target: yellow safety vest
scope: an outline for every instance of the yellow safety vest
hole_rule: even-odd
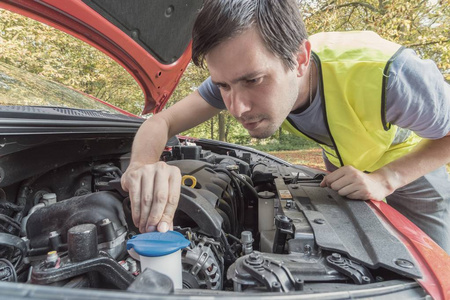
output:
[[[399,144],[391,145],[399,127],[387,123],[385,117],[385,91],[388,79],[390,65],[402,48],[400,45],[383,39],[374,32],[330,32],[317,34],[310,37],[314,57],[317,63],[320,77],[322,83],[320,93],[326,126],[332,142],[334,149],[324,144],[320,144],[330,162],[336,166],[351,165],[360,170],[371,172],[408,153],[422,139],[412,132],[406,140]],[[288,119],[283,122],[283,128],[299,136],[308,137],[297,129]]]

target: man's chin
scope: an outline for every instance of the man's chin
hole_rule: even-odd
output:
[[[264,130],[256,130],[248,131],[249,134],[252,138],[263,139],[267,138],[273,135],[277,129],[276,128],[272,130],[267,128]]]

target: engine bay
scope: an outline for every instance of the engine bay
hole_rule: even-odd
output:
[[[372,286],[380,287],[413,282],[422,275],[410,253],[393,233],[393,229],[381,221],[365,201],[347,201],[331,190],[319,187],[324,171],[289,164],[279,159],[251,149],[207,140],[188,141],[175,139],[171,140],[160,159],[179,168],[183,176],[180,199],[174,220],[174,230],[182,234],[191,243],[181,251],[183,291],[223,291],[244,293],[265,292],[284,292],[315,293],[323,291],[341,291]],[[129,145],[121,140],[104,142],[93,139],[87,142],[74,141],[33,146],[21,151],[13,151],[2,156],[0,195],[0,281],[14,282],[70,288],[105,289],[166,294],[175,293],[170,284],[164,284],[165,276],[155,271],[141,270],[140,262],[129,255],[125,242],[140,232],[132,222],[129,197],[121,188],[120,179],[130,160]],[[51,155],[66,149],[63,156]],[[117,153],[109,149],[120,149]]]

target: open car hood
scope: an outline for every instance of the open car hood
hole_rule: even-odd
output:
[[[72,35],[96,47],[122,65],[136,80],[142,88],[145,98],[145,105],[143,113],[158,112],[163,108],[175,88],[191,57],[191,32],[196,13],[202,4],[202,0],[175,0],[171,1],[159,0],[148,1],[144,0],[127,1],[117,0],[44,0],[40,1],[0,1],[0,7],[13,11],[40,21]]]

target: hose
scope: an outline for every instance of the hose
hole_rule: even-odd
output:
[[[257,192],[253,186],[246,180],[240,176],[240,175],[233,171],[231,171],[231,174],[245,185],[250,191],[255,198],[257,200],[259,197]],[[252,180],[249,178],[248,178],[248,179]]]
[[[242,225],[243,225],[244,216],[245,212],[244,209],[245,209],[244,205],[244,201],[242,197],[242,191],[239,184],[236,180],[235,178],[229,170],[222,168],[216,168],[215,171],[226,173],[229,177],[234,185],[237,191],[237,195],[239,202],[238,201],[239,215],[239,224]]]
[[[4,249],[3,245],[7,247],[12,248],[12,252],[11,259],[12,260],[14,254],[16,249],[20,251],[20,255],[14,266],[16,268],[18,267],[27,253],[27,247],[25,241],[18,237],[10,234],[4,233],[0,233],[0,244]]]

